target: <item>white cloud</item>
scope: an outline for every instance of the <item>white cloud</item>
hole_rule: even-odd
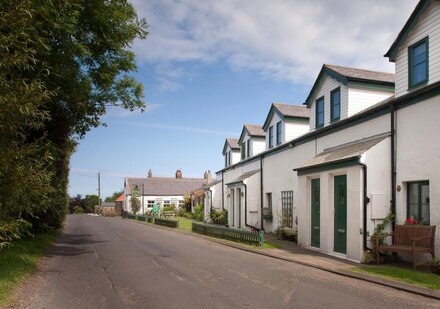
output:
[[[150,128],[157,129],[162,129],[178,131],[183,131],[187,132],[207,134],[225,136],[238,136],[237,132],[234,132],[218,130],[209,129],[183,126],[168,125],[158,124],[139,122],[117,122],[117,123],[125,125],[129,125],[133,126]]]
[[[233,69],[252,69],[269,78],[291,81],[302,84],[309,84],[315,77],[323,63],[328,63],[388,71],[392,71],[393,67],[383,56],[415,6],[418,0],[370,0],[366,1],[334,0],[290,0],[255,1],[237,0],[207,1],[189,0],[132,0],[140,16],[147,18],[150,34],[146,40],[136,42],[134,46],[139,61],[166,64],[168,70],[160,70],[156,73],[164,90],[176,89],[179,79],[187,77],[178,65],[187,61],[211,62],[226,60]]]

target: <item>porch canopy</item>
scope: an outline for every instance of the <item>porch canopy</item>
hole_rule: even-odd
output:
[[[390,135],[387,133],[366,138],[334,147],[326,149],[301,166],[293,170],[298,172],[298,176],[315,173],[323,171],[355,165],[357,165],[361,156],[371,148],[379,143]]]
[[[237,178],[230,182],[229,182],[225,184],[229,187],[238,186],[236,185],[240,185],[244,182],[243,181],[251,177],[260,172],[260,169],[256,170],[255,170],[247,172],[243,174]]]

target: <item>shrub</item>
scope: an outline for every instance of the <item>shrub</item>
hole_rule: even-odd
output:
[[[194,219],[194,214],[192,213],[187,213],[186,217],[189,219]]]
[[[79,206],[75,206],[73,209],[73,213],[78,214],[82,213],[84,212],[83,208]]]
[[[25,236],[29,236],[32,225],[25,220],[21,219],[12,220],[7,222],[0,221],[0,249],[1,249],[11,244],[12,241],[17,240]]]
[[[179,209],[177,215],[180,217],[186,217],[188,213],[186,209],[182,207],[180,208]]]
[[[228,223],[228,214],[227,210],[216,211],[214,208],[211,208],[210,216],[214,224],[227,225]]]
[[[203,221],[204,213],[204,206],[199,204],[195,206],[194,211],[194,218],[199,221]]]
[[[163,212],[167,211],[171,211],[175,214],[176,213],[176,209],[175,205],[166,205],[168,204],[164,205],[163,210]]]
[[[131,203],[132,213],[135,214],[139,212],[141,204],[139,199],[136,197],[132,197],[131,199]]]

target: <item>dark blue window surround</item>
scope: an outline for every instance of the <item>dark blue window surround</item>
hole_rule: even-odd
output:
[[[282,143],[282,123],[283,122],[279,121],[276,126],[277,140],[277,145],[283,144]]]
[[[273,146],[273,126],[272,126],[270,127],[269,128],[269,148],[273,148],[274,144]]]
[[[324,97],[322,97],[317,100],[316,101],[316,111],[315,109],[316,116],[315,114],[316,122],[315,127],[318,128],[322,127],[324,124]]]
[[[428,38],[426,38],[409,47],[408,53],[409,67],[409,88],[424,84],[428,81]]]
[[[335,121],[340,119],[341,102],[340,93],[340,88],[336,88],[338,89],[334,89],[331,93],[331,121]]]

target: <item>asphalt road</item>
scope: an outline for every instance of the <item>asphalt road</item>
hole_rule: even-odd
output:
[[[63,235],[42,263],[40,270],[22,287],[18,296],[21,301],[21,308],[198,308],[379,308],[440,308],[437,301],[369,283],[336,275],[304,266],[250,253],[213,243],[205,239],[116,218],[97,217],[85,215],[69,215]]]

